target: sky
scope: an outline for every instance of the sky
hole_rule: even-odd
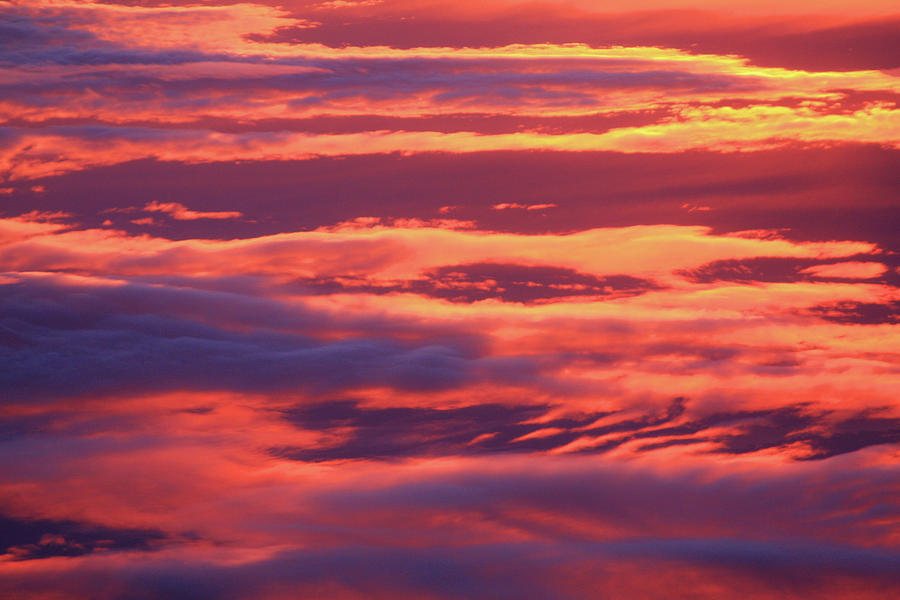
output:
[[[0,588],[10,600],[672,600],[882,600],[900,587],[900,9],[888,0],[609,0],[342,0],[148,1],[0,0],[0,455]]]

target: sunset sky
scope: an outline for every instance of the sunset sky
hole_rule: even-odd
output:
[[[896,0],[342,0],[150,1],[0,0],[0,594],[2,600],[888,600],[900,591],[900,12]]]

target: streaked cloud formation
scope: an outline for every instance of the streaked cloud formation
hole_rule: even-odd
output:
[[[202,2],[0,1],[0,444],[0,588],[26,599],[278,599],[885,598],[900,586],[900,406],[900,246],[898,242],[900,13],[891,2],[659,2],[377,0]]]
[[[11,43],[2,56],[4,97],[1,114],[10,125],[0,160],[8,179],[24,179],[143,158],[192,162],[301,159],[308,156],[392,152],[468,152],[488,150],[604,150],[626,152],[678,152],[694,149],[734,151],[776,147],[787,143],[824,144],[847,141],[894,145],[900,134],[896,103],[900,90],[895,76],[879,70],[821,71],[784,67],[760,67],[739,56],[706,54],[644,43],[597,49],[583,42],[426,47],[358,46],[342,44],[340,49],[304,39],[304,33],[324,27],[323,22],[301,17],[287,9],[246,4],[219,6],[155,7],[41,2],[7,6]],[[369,11],[405,10],[382,4],[294,7],[302,14]],[[485,131],[486,120],[509,115],[550,118],[539,127],[511,120],[505,130]],[[440,116],[471,116],[462,128],[447,129]],[[334,120],[332,131],[309,131],[323,114]],[[595,117],[594,127],[569,126],[572,117]]]

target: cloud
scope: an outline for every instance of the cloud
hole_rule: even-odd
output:
[[[319,156],[341,156],[362,154],[440,152],[463,153],[491,151],[529,150],[587,152],[610,151],[629,153],[674,153],[700,149],[730,152],[777,148],[795,142],[815,144],[846,142],[861,142],[892,146],[900,134],[893,110],[873,105],[861,109],[848,118],[842,115],[821,115],[811,108],[768,107],[683,109],[679,119],[648,126],[616,129],[601,133],[575,133],[560,135],[523,132],[484,135],[466,132],[391,132],[381,131],[328,135],[279,132],[228,134],[199,130],[161,130],[133,127],[98,127],[74,129],[50,127],[35,131],[13,131],[14,138],[0,154],[0,167],[10,181],[59,175],[71,171],[148,158],[189,163],[252,160],[301,160]]]
[[[231,318],[286,328],[307,327],[322,316],[309,311],[288,309],[275,303],[221,293],[172,289],[141,285],[62,286],[27,280],[5,285],[0,313],[9,344],[0,349],[7,367],[0,374],[0,384],[9,391],[7,401],[175,389],[227,389],[257,391],[303,389],[319,391],[383,385],[406,389],[437,390],[462,386],[484,378],[517,378],[516,372],[527,373],[531,367],[529,359],[497,359],[473,357],[471,347],[450,343],[407,343],[387,338],[349,338],[328,342],[295,333],[262,330],[236,331],[221,328]],[[200,318],[212,306],[218,313],[219,321]]]
[[[512,233],[568,233],[599,225],[613,227],[656,224],[705,225],[720,233],[752,229],[777,230],[778,236],[796,241],[865,240],[895,250],[895,166],[900,152],[871,146],[846,144],[828,148],[793,148],[737,154],[706,152],[675,154],[564,153],[513,153],[377,155],[281,162],[183,164],[140,161],[44,179],[48,191],[39,197],[14,194],[3,200],[11,216],[33,210],[71,212],[83,227],[99,227],[104,219],[113,219],[116,228],[135,233],[139,230],[118,214],[98,215],[101,211],[133,205],[186,195],[193,210],[244,212],[248,220],[164,221],[157,234],[173,239],[232,239],[312,229],[367,216],[434,219],[442,206],[458,206],[453,217],[475,221],[481,230]],[[493,211],[499,197],[527,204],[544,203],[551,195],[558,207],[545,211]],[[714,210],[689,213],[679,206],[686,201],[701,202]],[[299,212],[293,194],[302,188],[309,200]],[[341,202],[332,201],[336,189],[342,189]],[[401,177],[403,187],[391,183]]]
[[[897,557],[888,539],[867,537],[879,520],[895,513],[880,500],[884,489],[897,479],[894,467],[873,468],[847,462],[837,469],[832,465],[803,463],[775,472],[764,472],[754,464],[709,466],[700,471],[686,464],[663,471],[645,464],[580,461],[561,464],[556,460],[494,459],[438,465],[413,477],[392,478],[364,471],[314,490],[306,489],[305,503],[286,498],[290,510],[260,513],[254,525],[325,532],[344,541],[341,545],[318,543],[260,553],[228,544],[205,545],[199,540],[136,555],[95,553],[62,562],[51,559],[31,561],[28,569],[6,570],[1,577],[8,588],[33,595],[63,587],[79,597],[105,598],[138,589],[149,598],[252,598],[276,591],[290,595],[316,593],[328,596],[471,598],[592,598],[599,590],[612,599],[631,596],[669,598],[675,581],[714,590],[707,596],[773,599],[786,593],[838,599],[852,589],[864,598],[874,598],[897,585]],[[288,493],[282,486],[269,500]],[[322,485],[321,476],[307,485]]]
[[[732,260],[769,256],[828,259],[873,252],[877,248],[868,242],[834,241],[814,243],[797,243],[782,239],[756,239],[731,235],[714,235],[705,227],[658,225],[584,230],[568,235],[491,235],[487,232],[458,229],[459,221],[423,223],[412,221],[386,226],[355,221],[332,228],[236,240],[171,240],[133,236],[101,229],[76,230],[58,234],[54,229],[0,246],[0,263],[5,269],[59,271],[127,276],[159,274],[260,275],[287,280],[306,277],[364,277],[383,280],[418,279],[423,273],[436,284],[485,284],[490,278],[524,294],[523,288],[559,275],[559,285],[585,286],[594,293],[603,291],[641,292],[674,280],[669,273],[718,260]],[[673,251],[663,256],[655,250],[663,242]],[[458,265],[447,265],[447,256],[453,256]],[[542,284],[544,296],[553,282]],[[656,285],[646,280],[662,278]]]
[[[483,47],[514,43],[526,44],[580,42],[599,47],[621,44],[689,49],[695,52],[745,56],[756,65],[824,71],[841,71],[897,68],[898,62],[893,43],[898,27],[895,10],[879,2],[868,3],[865,9],[848,15],[838,3],[796,6],[788,12],[770,2],[753,7],[730,5],[726,11],[707,2],[650,3],[626,6],[575,4],[543,3],[539,5],[508,2],[482,10],[469,6],[461,10],[439,1],[424,3],[387,3],[382,10],[361,11],[335,19],[323,18],[316,29],[286,27],[255,38],[267,41],[296,44],[318,42],[334,46],[351,39],[362,45]],[[417,18],[404,21],[399,17],[413,13]],[[715,27],[702,27],[698,23],[715,23]]]
[[[531,210],[541,210],[558,206],[552,203],[536,204],[527,205],[515,203],[500,203],[492,206],[494,210],[520,209]]]
[[[304,160],[312,157],[378,153],[471,152],[511,150],[650,152],[681,152],[686,150],[755,151],[795,143],[866,142],[890,146],[895,143],[897,85],[890,75],[873,70],[839,72],[759,67],[729,53],[697,54],[693,44],[671,44],[664,33],[656,45],[636,38],[633,43],[555,43],[537,42],[411,47],[385,41],[376,46],[339,44],[291,43],[291,35],[328,35],[328,25],[299,17],[300,12],[321,13],[321,8],[297,6],[292,14],[281,8],[251,4],[220,6],[125,6],[45,3],[7,7],[9,35],[20,43],[0,50],[0,58],[12,67],[32,63],[40,68],[21,70],[0,89],[7,100],[2,109],[11,127],[0,164],[6,180],[30,179],[145,158],[190,162],[250,160]],[[620,33],[674,24],[672,12],[613,19]],[[330,118],[331,127],[298,123],[297,116]],[[463,17],[462,28],[481,18],[497,19],[477,12]],[[396,5],[354,7],[393,14]],[[452,123],[450,115],[467,117],[466,128]],[[585,131],[583,119],[606,121]],[[406,8],[429,15],[435,7],[419,6]],[[379,19],[359,21],[377,32]],[[889,31],[892,22],[878,23],[874,29]],[[420,118],[432,119],[434,129],[426,128]],[[690,26],[687,37],[702,34]],[[679,13],[682,26],[692,20]]]
[[[388,282],[349,277],[297,279],[296,284],[320,294],[346,293],[388,294],[393,293],[412,293],[462,303],[470,303],[488,299],[524,303],[545,302],[582,296],[596,298],[619,298],[646,293],[661,288],[651,281],[626,275],[615,275],[599,277],[562,267],[521,265],[513,263],[492,263],[487,262],[437,267],[426,273],[426,278]]]
[[[18,519],[0,515],[0,534],[3,540],[0,546],[0,558],[10,561],[25,561],[55,557],[71,557],[87,555],[95,552],[150,551],[166,541],[166,536],[160,531],[133,529],[116,529],[94,524],[65,521]]]
[[[243,216],[242,212],[234,211],[195,211],[187,209],[183,204],[172,202],[168,203],[154,202],[149,202],[142,210],[150,212],[159,212],[167,214],[172,218],[178,220],[219,219],[237,219]]]
[[[877,278],[885,273],[887,269],[884,264],[871,262],[842,262],[833,264],[816,265],[803,270],[801,272],[820,278],[863,279],[870,279]]]
[[[822,304],[809,308],[809,312],[823,319],[837,323],[873,325],[878,324],[894,324],[900,322],[900,302],[892,301],[883,303],[844,301],[841,302]]]
[[[0,590],[28,600],[201,599],[633,599],[889,598],[898,587],[897,520],[897,326],[900,295],[897,226],[898,106],[896,8],[886,0],[800,2],[739,0],[719,9],[706,1],[513,0],[255,1],[241,3],[36,0],[0,6],[0,195],[0,453]]]
[[[480,404],[450,409],[400,407],[388,408],[366,407],[350,399],[303,405],[284,412],[285,418],[305,430],[345,432],[335,444],[300,448],[282,447],[270,449],[273,455],[292,460],[314,462],[350,459],[390,459],[413,457],[523,453],[554,451],[591,454],[608,452],[630,443],[639,454],[676,446],[701,445],[699,452],[739,455],[776,449],[792,455],[795,460],[820,460],[874,446],[900,442],[900,420],[887,411],[866,411],[833,415],[830,410],[818,413],[804,406],[766,410],[724,411],[711,414],[685,416],[685,398],[674,399],[666,410],[630,418],[615,411],[564,414],[565,407],[527,405],[512,406]]]
[[[756,257],[747,259],[729,259],[712,262],[694,269],[685,270],[681,272],[686,278],[701,283],[710,283],[720,281],[747,282],[762,282],[841,281],[858,279],[879,281],[896,285],[895,279],[885,264],[877,262],[849,261],[830,260],[826,261],[809,258]],[[888,262],[893,260],[889,257],[884,257]],[[864,258],[874,258],[870,255]]]

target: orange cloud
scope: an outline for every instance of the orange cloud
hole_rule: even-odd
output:
[[[819,277],[857,279],[865,279],[878,277],[886,272],[887,267],[881,263],[865,262],[844,262],[838,263],[812,266],[800,272]]]
[[[154,201],[145,205],[143,211],[167,213],[171,218],[178,220],[219,219],[234,219],[243,217],[243,213],[236,211],[195,211],[187,209],[183,204],[173,202],[165,203]]]

